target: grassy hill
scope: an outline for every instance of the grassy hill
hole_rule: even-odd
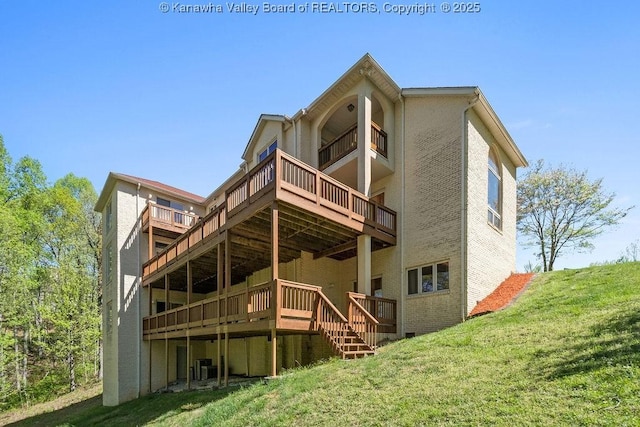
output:
[[[94,408],[65,419],[72,425],[108,424],[125,425],[140,423],[173,426],[322,425],[326,426],[407,425],[593,425],[640,426],[640,263],[623,264],[540,274],[514,305],[500,312],[476,318],[441,332],[397,342],[381,348],[377,356],[354,361],[333,360],[316,366],[287,372],[277,379],[238,390],[154,395],[114,408]]]

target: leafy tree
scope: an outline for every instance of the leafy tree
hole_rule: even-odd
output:
[[[48,255],[49,267],[47,271],[47,281],[51,284],[43,310],[43,315],[49,327],[49,352],[66,366],[69,390],[73,391],[76,387],[78,366],[86,374],[87,352],[90,358],[98,354],[96,350],[99,336],[99,322],[96,254],[92,247],[98,244],[98,230],[92,222],[93,218],[85,214],[98,198],[88,180],[76,177],[70,174],[58,181],[48,192],[48,206],[46,214],[48,229],[43,239]]]
[[[100,246],[100,217],[93,210],[97,196],[89,181],[69,174],[50,186],[38,160],[26,156],[13,163],[0,135],[0,411],[27,402],[46,399],[64,389],[74,389],[77,383],[94,379],[100,370],[100,289],[99,278]]]
[[[570,249],[580,251],[591,250],[593,246],[591,240],[600,234],[607,228],[618,224],[626,215],[631,208],[618,208],[610,206],[616,193],[607,193],[602,186],[602,179],[590,181],[585,171],[578,171],[561,165],[556,168],[545,167],[544,161],[539,160],[518,184],[518,212],[517,221],[518,231],[527,238],[526,244],[535,247],[539,250],[538,256],[542,259],[543,271],[552,271],[558,256]]]

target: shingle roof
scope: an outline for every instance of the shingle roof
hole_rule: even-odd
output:
[[[115,176],[130,182],[139,182],[149,187],[153,188],[176,195],[194,202],[200,204],[204,203],[205,199],[204,197],[195,194],[157,181],[125,174],[118,173],[114,173]]]

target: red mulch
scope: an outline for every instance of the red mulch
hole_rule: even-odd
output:
[[[514,273],[503,282],[489,295],[484,299],[478,303],[468,316],[471,317],[497,311],[509,305],[523,290],[529,283],[534,275],[534,273]]]

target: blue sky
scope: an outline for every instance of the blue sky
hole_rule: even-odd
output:
[[[90,179],[99,192],[110,170],[159,180],[205,196],[236,170],[246,143],[261,112],[292,115],[310,103],[361,56],[369,51],[400,87],[461,86],[478,84],[531,164],[540,157],[553,164],[564,163],[588,171],[592,178],[604,177],[604,187],[617,193],[616,203],[621,206],[638,205],[619,227],[594,241],[596,249],[588,254],[568,254],[557,261],[556,268],[588,266],[591,262],[616,259],[628,244],[640,238],[639,137],[636,113],[640,92],[636,81],[640,67],[640,2],[587,3],[583,1],[481,1],[479,13],[442,13],[442,1],[433,2],[437,13],[410,16],[383,12],[384,1],[374,2],[380,13],[229,13],[225,2],[211,1],[223,7],[224,13],[177,13],[169,1],[170,12],[161,13],[161,1],[138,0],[96,2],[1,0],[0,9],[0,132],[13,159],[28,155],[39,160],[51,182],[70,172]],[[535,258],[527,251],[519,250],[518,267]],[[186,1],[183,5],[210,3]],[[263,1],[245,2],[262,6]],[[296,8],[307,2],[295,1]]]

